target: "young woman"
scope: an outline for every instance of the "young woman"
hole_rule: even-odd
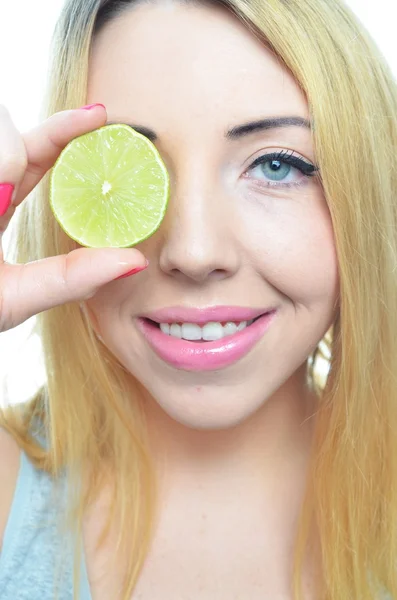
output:
[[[341,0],[228,0],[209,2],[102,0],[67,0],[56,31],[45,121],[33,132],[18,134],[5,108],[0,113],[0,225],[3,232],[22,201],[15,265],[2,261],[0,276],[0,329],[5,331],[37,313],[48,374],[46,386],[26,405],[3,410],[0,443],[0,530],[1,534],[0,593],[2,600],[92,599],[190,600],[369,600],[397,596],[397,262],[397,90],[389,68],[364,29]],[[159,231],[135,249],[82,249],[61,231],[48,206],[48,172],[69,140],[112,121],[129,124],[155,142],[171,176],[171,202]],[[320,376],[321,359],[329,351],[329,377]]]

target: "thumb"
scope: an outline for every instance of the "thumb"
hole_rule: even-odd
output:
[[[43,311],[68,302],[85,300],[95,295],[99,288],[107,283],[124,275],[132,270],[142,270],[146,268],[148,263],[142,253],[135,249],[98,248],[80,248],[65,255],[52,257],[21,265],[15,265],[3,264],[1,277],[2,287],[1,293],[0,332],[16,326],[34,315]]]

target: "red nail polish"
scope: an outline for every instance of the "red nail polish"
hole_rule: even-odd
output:
[[[0,216],[4,216],[8,210],[11,204],[14,189],[14,185],[10,184],[0,184]]]
[[[149,263],[147,260],[147,264],[141,267],[136,268],[116,278],[115,279],[115,280],[128,277],[132,275],[140,272],[146,269]]]
[[[97,103],[93,104],[87,105],[81,108],[83,110],[90,110],[99,106],[103,107],[106,111],[106,107],[102,104],[100,103]]]

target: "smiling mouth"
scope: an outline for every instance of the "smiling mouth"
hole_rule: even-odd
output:
[[[201,326],[196,323],[175,321],[171,323],[164,323],[160,316],[157,322],[149,317],[138,317],[137,322],[138,328],[151,349],[163,361],[177,370],[196,371],[210,371],[225,368],[237,362],[249,353],[263,338],[274,321],[278,312],[277,308],[264,312],[248,321],[205,322],[201,319]],[[166,317],[171,317],[173,310],[166,312]],[[175,314],[173,318],[178,319],[180,315]]]
[[[160,323],[148,318],[143,318],[147,323],[159,330],[166,336],[191,342],[203,344],[232,336],[239,332],[252,326],[255,322],[268,313],[264,313],[249,321],[209,322],[203,326],[193,323],[184,323],[180,322],[168,323]]]

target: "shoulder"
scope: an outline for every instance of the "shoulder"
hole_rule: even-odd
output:
[[[10,434],[0,427],[0,480],[1,484],[0,495],[0,548],[1,548],[4,534],[13,500],[15,490],[18,477],[21,451],[17,444]]]

